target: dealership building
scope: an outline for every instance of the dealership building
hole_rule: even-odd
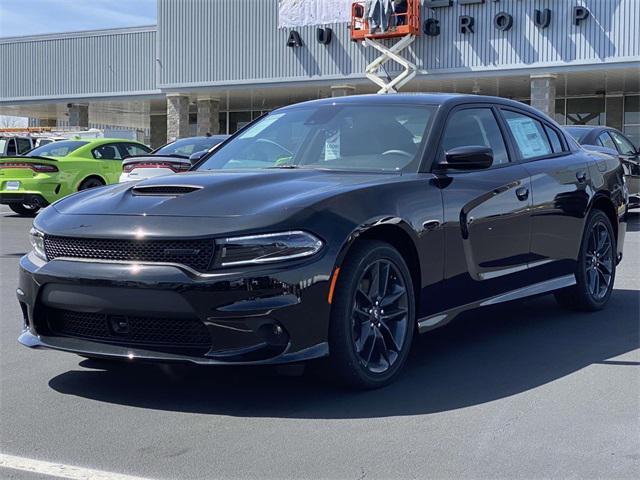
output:
[[[129,132],[155,146],[174,138],[207,133],[231,133],[267,111],[304,100],[379,91],[364,72],[380,52],[364,43],[351,41],[350,1],[341,0],[158,0],[158,25],[135,28],[89,31],[0,39],[0,115],[28,116],[33,127],[94,127]],[[507,97],[527,102],[555,117],[560,123],[616,126],[640,145],[640,0],[421,0],[420,5],[420,35],[401,54],[415,66],[416,76],[402,88],[403,92],[456,92]],[[375,73],[391,80],[403,70],[399,64],[390,61]],[[336,9],[330,19],[317,14],[318,3]],[[385,40],[388,47],[395,40]]]

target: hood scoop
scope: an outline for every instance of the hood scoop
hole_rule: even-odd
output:
[[[143,196],[178,196],[188,194],[202,189],[202,186],[176,185],[156,185],[146,186],[140,185],[132,188],[131,190],[134,195]]]

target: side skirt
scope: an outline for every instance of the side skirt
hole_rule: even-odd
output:
[[[577,280],[573,274],[538,283],[502,294],[458,307],[418,320],[419,333],[423,333],[442,326],[448,323],[461,313],[470,310],[482,307],[508,302],[519,299],[538,295],[558,290],[575,285]]]

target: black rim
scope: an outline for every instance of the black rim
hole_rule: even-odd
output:
[[[587,284],[590,294],[595,300],[600,301],[606,297],[612,283],[614,262],[613,242],[608,227],[602,222],[597,222],[593,227],[589,235],[585,261]]]
[[[100,181],[96,180],[87,180],[83,185],[81,189],[83,190],[88,189],[95,188],[103,185],[102,184]]]
[[[372,373],[382,373],[388,370],[398,359],[405,343],[408,329],[408,295],[405,281],[397,268],[390,260],[378,260],[368,266],[364,271],[358,281],[352,309],[352,323],[354,344],[355,350],[363,366]]]

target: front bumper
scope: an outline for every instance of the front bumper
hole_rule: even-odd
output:
[[[327,337],[330,308],[327,299],[329,274],[318,274],[327,268],[331,271],[330,262],[322,256],[294,264],[251,271],[200,275],[176,265],[108,263],[93,261],[55,260],[45,263],[30,253],[20,260],[18,297],[23,313],[24,329],[19,338],[21,344],[34,348],[49,348],[92,357],[169,362],[186,362],[205,365],[226,364],[277,364],[303,361],[328,355]],[[198,324],[209,340],[196,346],[183,344],[182,326]],[[91,328],[58,321],[66,315],[92,319]],[[143,318],[146,331],[136,330],[138,320]],[[124,331],[117,331],[121,324],[125,325]]]

